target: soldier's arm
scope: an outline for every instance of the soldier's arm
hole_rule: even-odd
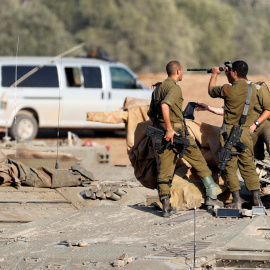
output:
[[[262,123],[270,117],[270,111],[268,110],[264,110],[263,112],[257,120],[259,123]]]
[[[163,117],[166,127],[166,133],[164,137],[166,141],[171,141],[172,145],[173,143],[173,139],[174,135],[180,136],[179,135],[179,134],[174,131],[172,127],[172,125],[170,119],[170,107],[166,103],[162,103],[161,105],[161,109],[162,111]]]
[[[208,87],[208,92],[210,96],[211,94],[211,93],[210,89],[215,86],[216,86],[217,80],[217,76],[222,72],[219,69],[219,67],[215,67],[213,68],[212,69],[211,77],[210,79]]]
[[[257,121],[261,124],[270,117],[270,111],[266,110],[264,110],[262,114],[257,118]],[[250,125],[250,132],[253,133],[257,127],[255,123],[255,121],[252,125],[251,127]]]
[[[204,111],[206,110],[215,114],[220,115],[224,115],[224,109],[221,107],[213,107],[203,103],[197,103],[196,107],[195,108],[196,111]]]
[[[270,117],[270,94],[267,86],[266,85],[262,85],[258,90],[257,92],[258,100],[262,110],[262,114],[256,119],[260,124],[262,123]],[[252,134],[257,127],[254,122],[253,124],[250,128],[250,132],[251,130]]]

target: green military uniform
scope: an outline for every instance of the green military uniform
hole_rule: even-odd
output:
[[[270,117],[269,119],[265,121],[256,129],[252,135],[252,138],[254,146],[254,157],[257,159],[262,160],[265,158],[264,149],[264,142],[266,145],[266,147],[269,154],[270,154]],[[268,87],[265,84],[258,82],[256,83],[255,83],[257,90],[257,103],[255,104],[254,111],[254,119],[257,120],[258,118],[264,110],[266,110],[270,111],[270,95]]]
[[[257,175],[254,161],[253,144],[249,127],[254,123],[254,114],[253,109],[257,101],[257,90],[255,84],[252,84],[252,93],[248,110],[246,121],[243,125],[243,132],[240,140],[247,145],[247,150],[236,156],[233,156],[231,160],[227,164],[224,173],[227,184],[231,192],[240,190],[240,184],[237,175],[237,169],[239,168],[241,174],[245,182],[247,189],[251,191],[254,190],[258,190],[260,187],[258,175]],[[227,84],[222,86],[211,87],[209,93],[211,97],[215,98],[220,97],[224,99],[224,122],[229,136],[232,126],[240,126],[239,121],[242,114],[247,97],[248,91],[247,80],[238,80],[231,85]],[[221,146],[223,147],[225,143],[222,134],[222,129],[220,135]],[[231,151],[237,151],[233,147]]]
[[[186,133],[182,109],[183,98],[181,88],[177,82],[171,78],[167,78],[160,86],[157,93],[156,100],[153,95],[147,116],[152,117],[157,116],[157,124],[159,128],[166,130],[166,128],[161,109],[161,104],[166,103],[170,108],[170,119],[174,130],[177,131],[181,130],[190,141],[190,145],[196,145],[195,139]],[[163,145],[161,149],[158,153],[159,158],[158,181],[157,180],[160,198],[162,199],[170,194],[170,182],[172,181],[178,154],[181,150],[180,146],[172,148],[166,149]],[[205,178],[212,174],[206,163],[199,148],[194,148],[190,146],[185,151],[184,159],[190,163],[200,177]]]

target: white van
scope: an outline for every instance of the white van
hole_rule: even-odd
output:
[[[113,110],[122,107],[125,97],[133,97],[145,99],[150,99],[152,90],[146,88],[133,72],[123,64],[90,58],[59,58],[53,61],[48,57],[0,57],[1,80],[0,91],[0,131],[4,132],[8,127],[10,136],[17,139],[30,140],[36,137],[39,128],[57,128],[59,123],[59,128],[82,129],[115,129],[124,128],[123,124],[109,124],[86,121],[86,112],[100,112]],[[15,78],[19,79],[31,70],[42,66],[38,71],[21,82],[14,86]]]

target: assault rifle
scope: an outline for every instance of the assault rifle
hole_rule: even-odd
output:
[[[212,73],[212,68],[202,68],[200,69],[187,69],[187,71],[207,71],[207,73]],[[230,71],[231,67],[231,61],[225,61],[224,64],[224,66],[229,68]],[[221,71],[224,71],[224,67],[219,67],[220,72]]]
[[[240,154],[245,151],[246,151],[247,147],[247,145],[240,141],[241,135],[243,130],[238,126],[233,126],[231,130],[229,138],[226,141],[225,145],[219,151],[217,155],[219,162],[218,167],[222,172],[225,168],[227,163],[232,157]],[[231,151],[232,147],[235,147],[237,151]]]
[[[169,148],[171,146],[181,145],[182,147],[180,154],[181,159],[184,155],[186,149],[190,146],[197,148],[197,146],[191,145],[189,140],[187,138],[183,137],[183,134],[181,130],[180,130],[176,132],[180,135],[178,136],[175,135],[173,138],[173,144],[171,144],[171,141],[166,141],[164,138],[165,132],[162,130],[149,125],[147,128],[146,133],[146,135],[154,139],[155,141],[155,148],[156,150],[160,150],[162,145],[165,145],[165,149]]]

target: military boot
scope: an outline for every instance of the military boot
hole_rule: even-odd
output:
[[[219,201],[217,198],[217,186],[212,177],[213,176],[208,176],[202,179],[204,185],[206,189],[206,194],[205,205],[210,206],[223,207],[223,202]]]
[[[161,200],[161,202],[163,206],[163,217],[170,217],[173,213],[173,209],[171,205],[170,200],[169,198],[164,198],[166,199]]]
[[[259,190],[254,190],[252,191],[253,195],[253,205],[256,206],[263,206],[263,204],[260,198]]]
[[[242,204],[240,196],[240,194],[239,190],[237,191],[232,192],[233,199],[232,203],[227,206],[227,208],[236,209],[242,209]]]

